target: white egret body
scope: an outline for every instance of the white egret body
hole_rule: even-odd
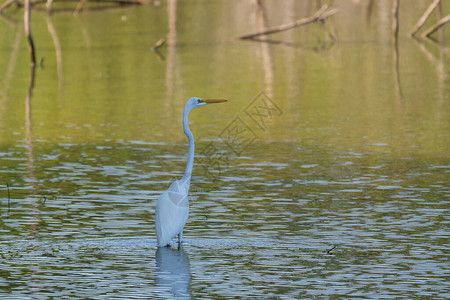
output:
[[[179,180],[174,181],[167,190],[157,200],[155,216],[155,227],[158,245],[160,247],[168,245],[173,238],[178,235],[178,242],[181,243],[183,230],[188,218],[189,210],[189,204],[188,195],[193,167],[194,157],[194,150],[195,148],[193,135],[188,126],[188,117],[189,113],[193,108],[210,104],[224,102],[228,100],[210,99],[204,99],[192,97],[185,104],[183,115],[183,125],[184,131],[189,141],[189,148],[188,159],[186,169],[183,177]]]

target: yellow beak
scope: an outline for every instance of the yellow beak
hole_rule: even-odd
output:
[[[206,103],[210,104],[215,103],[219,103],[226,102],[229,100],[221,99],[204,99],[203,101]]]

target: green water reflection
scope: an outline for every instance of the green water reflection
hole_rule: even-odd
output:
[[[236,36],[313,14],[316,1],[267,1],[264,14],[250,1],[161,1],[160,5],[148,4],[102,12],[85,12],[76,17],[70,14],[33,11],[32,20],[38,60],[32,96],[26,105],[30,78],[29,57],[19,13],[12,14],[18,24],[5,22],[0,27],[0,200],[1,258],[0,295],[29,296],[33,290],[45,296],[112,297],[142,298],[172,295],[161,266],[154,241],[153,214],[156,198],[172,179],[183,174],[187,146],[180,122],[184,102],[191,96],[223,98],[231,100],[219,107],[200,108],[191,113],[190,120],[199,156],[194,169],[190,218],[186,227],[184,252],[166,251],[168,261],[183,262],[181,280],[190,287],[180,287],[180,297],[204,298],[225,297],[366,297],[370,298],[421,297],[449,297],[448,272],[449,123],[448,30],[444,32],[444,44],[406,38],[406,32],[417,21],[427,4],[419,1],[402,6],[397,68],[389,29],[391,2],[378,2],[370,13],[367,8],[370,1],[335,3],[341,11],[324,26],[338,38],[334,41],[319,23],[274,36],[275,44],[235,40]],[[261,96],[277,107],[261,127],[261,119],[249,113]],[[233,124],[247,129],[243,144],[232,143]],[[150,47],[162,37],[167,42],[156,55]],[[10,204],[8,209],[6,182],[10,187]],[[331,255],[325,252],[337,244]]]

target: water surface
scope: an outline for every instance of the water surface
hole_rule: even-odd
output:
[[[49,19],[44,12],[33,12],[33,26],[39,62],[31,97],[27,97],[30,81],[27,48],[20,23],[0,26],[0,216],[0,297],[9,299],[50,298],[141,299],[292,298],[449,299],[449,164],[448,46],[405,37],[428,4],[419,2],[402,8],[401,29],[396,49],[390,34],[390,1],[377,2],[370,13],[367,1],[339,4],[340,11],[325,27],[336,37],[336,41],[318,24],[274,36],[275,44],[234,40],[236,36],[312,14],[317,7],[310,3],[268,1],[264,15],[254,4],[237,1],[178,1],[175,11],[170,1],[156,6],[145,5],[102,12],[85,12],[77,17],[57,12]],[[190,126],[196,138],[197,156],[191,188],[191,207],[182,249],[173,242],[172,248],[157,249],[154,231],[154,207],[159,194],[183,174],[188,146],[180,124],[183,104],[191,96],[225,98],[231,100],[225,104],[199,108],[190,113]],[[162,37],[167,43],[156,56],[149,48]]]

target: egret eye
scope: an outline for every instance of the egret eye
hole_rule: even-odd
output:
[[[197,103],[199,104],[204,102],[204,101],[200,99],[196,101],[198,102]]]

